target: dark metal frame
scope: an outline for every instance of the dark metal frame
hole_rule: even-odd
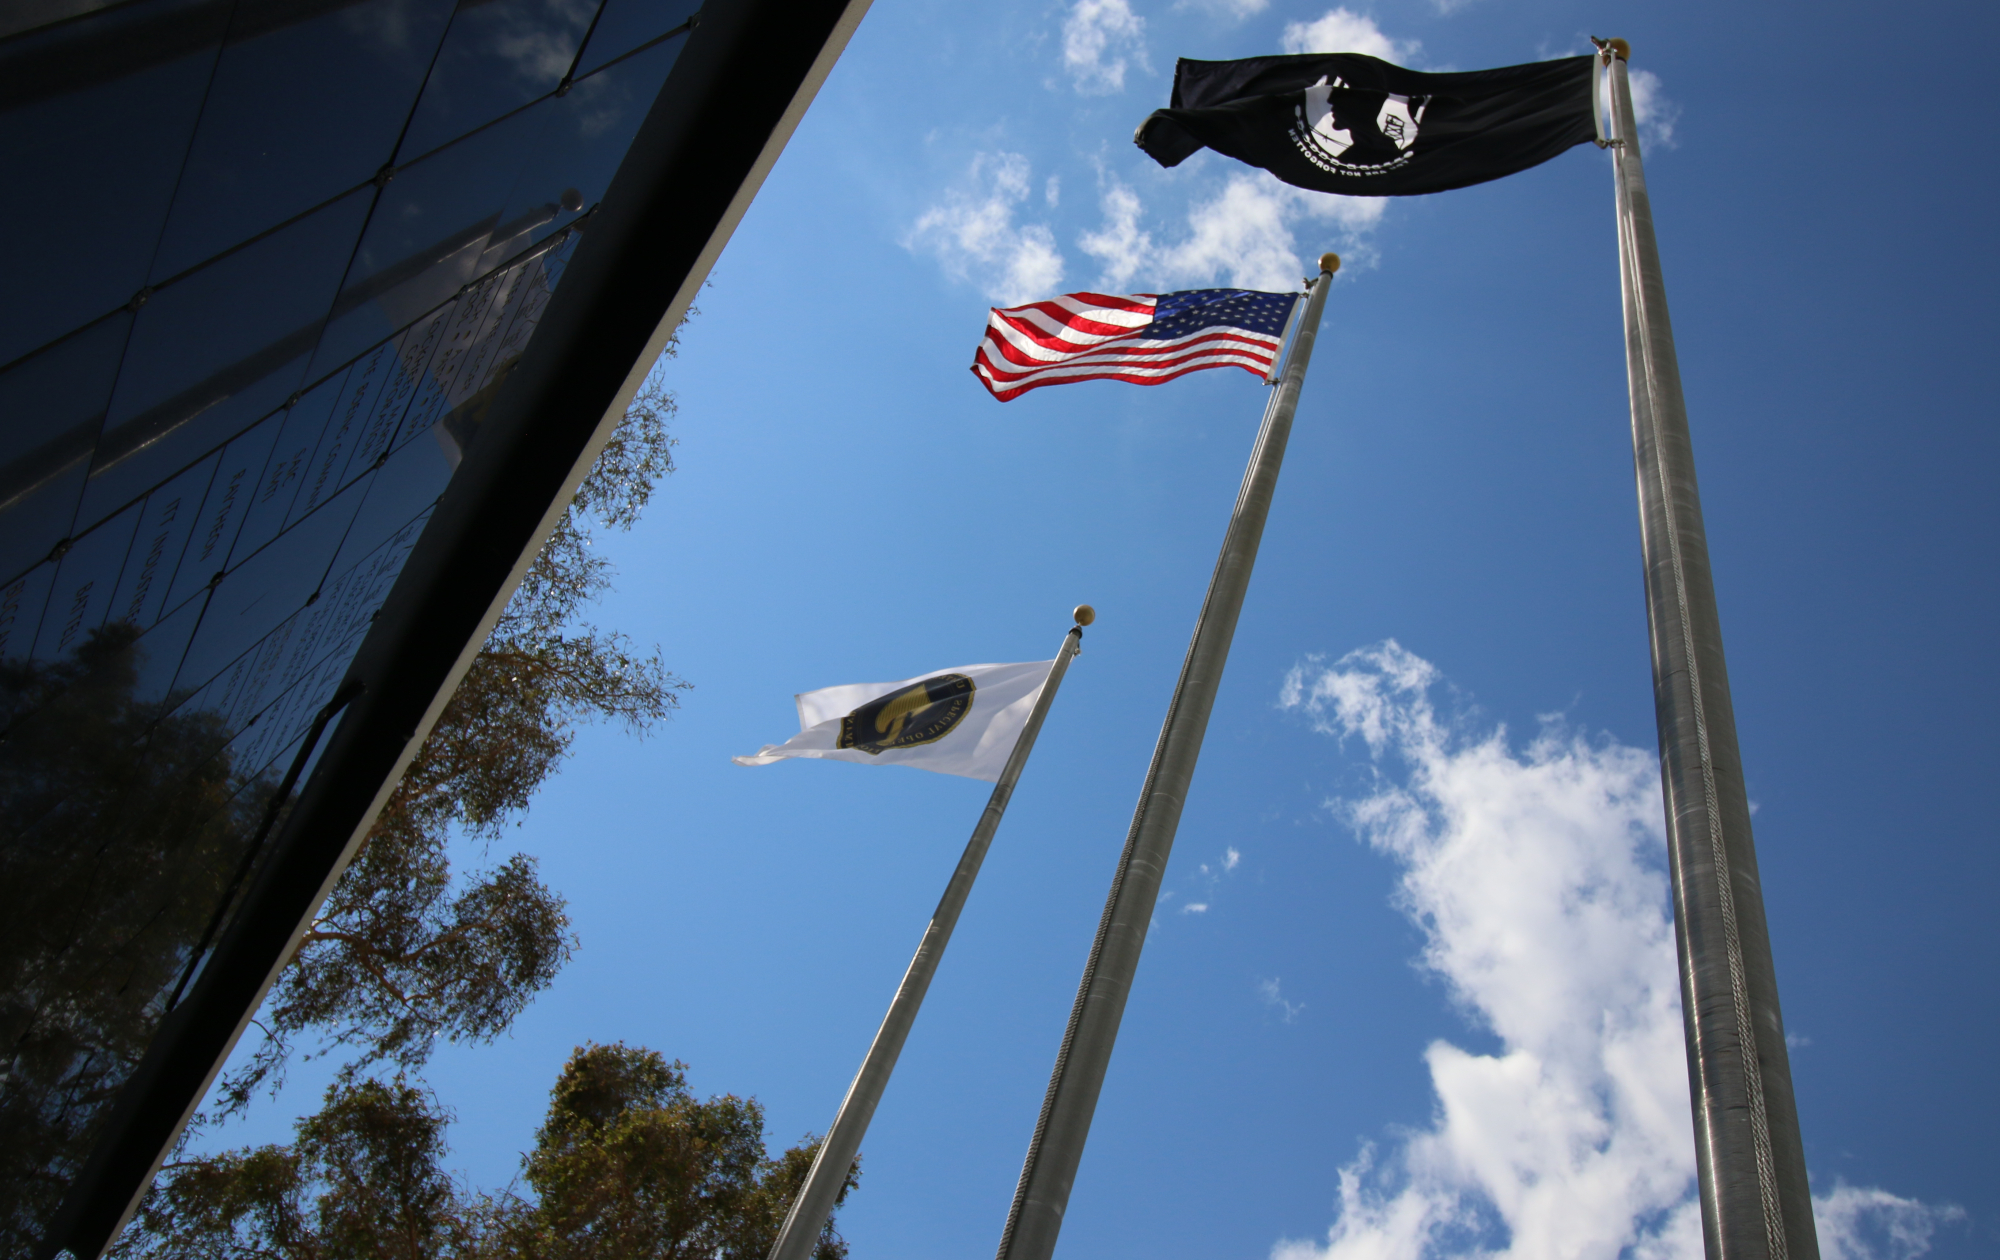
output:
[[[443,496],[342,685],[355,695],[208,963],[163,1024],[126,1086],[36,1256],[97,1257],[115,1239],[377,813],[675,324],[866,9],[868,0],[716,0],[706,10],[651,109],[522,358],[482,426],[482,436]]]

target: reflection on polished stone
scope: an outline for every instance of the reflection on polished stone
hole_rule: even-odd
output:
[[[221,913],[269,802],[274,776],[243,780],[226,749],[231,734],[217,714],[180,704],[183,694],[149,700],[134,693],[145,663],[135,627],[116,623],[93,632],[75,655],[53,663],[13,661],[0,665],[0,703],[18,716],[0,738],[0,1042],[8,1050],[0,1065],[0,1230],[17,1241],[35,1235],[85,1156],[97,1122],[143,1054],[204,937]]]
[[[274,787],[339,684],[512,370],[686,41],[696,0],[345,0],[298,5],[126,0],[10,27],[0,49],[0,173],[38,194],[0,203],[18,249],[0,319],[0,1041],[0,1258],[34,1251],[118,1097],[244,884]]]

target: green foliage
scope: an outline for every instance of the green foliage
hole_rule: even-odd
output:
[[[572,1056],[552,1090],[548,1113],[522,1166],[530,1197],[509,1191],[490,1196],[461,1187],[443,1170],[448,1112],[402,1078],[339,1083],[329,1089],[323,1110],[298,1122],[294,1142],[169,1164],[112,1255],[123,1260],[764,1260],[818,1148],[811,1137],[775,1158],[766,1155],[759,1104],[727,1094],[698,1101],[685,1084],[685,1067],[646,1049],[617,1044],[581,1046]],[[844,1260],[848,1248],[829,1222],[819,1237],[815,1260]],[[858,1184],[858,1160],[839,1198]]]
[[[622,1044],[582,1046],[571,1058],[553,1090],[547,1119],[523,1165],[538,1202],[513,1224],[525,1253],[557,1260],[640,1260],[657,1256],[677,1260],[764,1260],[817,1149],[812,1137],[775,1160],[765,1157],[762,1108],[754,1101],[726,1095],[699,1102],[685,1086],[684,1065]],[[843,1260],[847,1247],[828,1224],[816,1251],[817,1260]],[[858,1180],[858,1163],[840,1197]]]

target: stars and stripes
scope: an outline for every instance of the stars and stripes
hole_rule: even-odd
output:
[[[1234,366],[1267,376],[1279,350],[1297,295],[1232,289],[1204,289],[1153,295],[1112,296],[1083,291],[1013,308],[994,308],[971,370],[998,400],[1007,401],[1040,386],[1103,378],[1151,386],[1201,369]]]

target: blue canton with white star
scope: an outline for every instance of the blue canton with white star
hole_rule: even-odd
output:
[[[1188,336],[1215,327],[1228,327],[1279,337],[1299,295],[1232,289],[1202,289],[1162,294],[1157,297],[1154,320],[1136,334],[1144,338],[1167,340]]]

